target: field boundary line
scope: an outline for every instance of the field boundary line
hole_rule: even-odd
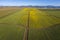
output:
[[[21,24],[16,24],[4,23],[0,23],[1,24],[9,25],[13,25],[25,27],[25,25]]]
[[[4,18],[13,14],[17,12],[18,11],[19,12],[21,10],[16,10],[4,16],[0,17],[0,19]]]

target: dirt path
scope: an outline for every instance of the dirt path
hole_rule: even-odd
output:
[[[28,13],[27,16],[28,14],[27,18],[28,16],[27,22],[27,26],[26,26],[23,38],[23,40],[28,40],[29,34],[29,28],[30,16],[31,9],[26,8],[28,9],[26,9]]]

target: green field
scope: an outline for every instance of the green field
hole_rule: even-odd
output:
[[[27,27],[28,17],[28,13],[30,13],[29,20],[29,38],[28,36],[29,40],[60,40],[60,9],[44,9],[30,8],[25,8],[19,9],[21,8],[16,8],[14,9],[6,9],[8,10],[3,9],[3,11],[1,8],[0,13],[0,40],[23,40],[25,29],[26,25]]]

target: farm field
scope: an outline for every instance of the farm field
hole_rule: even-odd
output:
[[[0,13],[0,40],[23,40],[25,29],[26,25],[27,27],[28,18],[28,14],[30,14],[29,19],[29,35],[28,39],[31,40],[60,40],[60,9],[44,9],[30,8],[21,8],[23,9],[18,8],[12,9],[13,8],[9,9],[4,9],[2,10],[1,8]]]

